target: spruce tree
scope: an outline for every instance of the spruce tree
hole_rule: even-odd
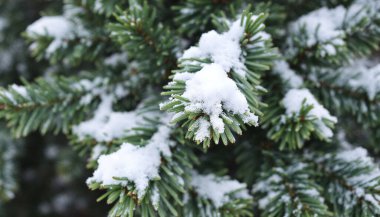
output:
[[[83,181],[89,188],[102,194],[97,200],[110,204],[108,217],[152,216],[237,217],[251,216],[274,217],[297,217],[320,216],[363,217],[380,216],[380,171],[378,166],[380,133],[380,2],[376,0],[321,0],[317,1],[293,0],[252,1],[236,0],[64,0],[40,12],[41,17],[31,22],[20,14],[8,13],[15,10],[8,7],[1,8],[0,27],[0,56],[13,55],[22,59],[15,61],[2,61],[0,67],[3,86],[0,90],[0,117],[6,126],[0,132],[0,199],[4,202],[12,197],[17,189],[17,179],[14,156],[21,150],[21,139],[36,131],[45,136],[64,135],[80,158],[85,160],[92,175]],[[20,32],[16,24],[7,25],[15,18],[27,23]],[[8,49],[18,43],[22,44],[17,48]],[[36,63],[29,60],[28,51]],[[30,71],[40,70],[37,76]]]

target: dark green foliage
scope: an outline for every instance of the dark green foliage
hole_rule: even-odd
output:
[[[123,12],[120,8],[116,18],[118,23],[109,25],[109,28],[112,33],[111,36],[127,51],[130,58],[139,62],[138,69],[142,72],[150,74],[155,77],[167,76],[171,69],[175,67],[176,62],[175,53],[177,49],[178,40],[171,30],[158,21],[157,16],[157,11],[146,3],[141,6],[138,4],[131,6],[129,10]],[[150,54],[147,58],[146,53]]]

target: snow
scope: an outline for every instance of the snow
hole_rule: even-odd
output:
[[[349,85],[355,88],[360,88],[365,90],[369,98],[369,99],[374,100],[377,95],[379,94],[380,90],[380,64],[377,65],[371,68],[358,64],[356,64],[344,69],[343,71],[347,73],[348,70],[357,74],[356,77],[353,78],[349,80]]]
[[[186,50],[180,59],[182,63],[189,64],[198,64],[203,68],[198,71],[193,73],[187,72],[176,73],[173,78],[174,82],[169,83],[169,85],[175,85],[177,81],[184,81],[186,84],[185,90],[182,96],[191,102],[179,102],[185,106],[185,112],[206,114],[207,117],[198,119],[196,123],[197,130],[194,135],[196,142],[201,142],[210,137],[210,126],[215,132],[224,133],[225,127],[222,117],[226,113],[231,113],[240,117],[244,123],[257,126],[259,117],[251,112],[245,95],[241,92],[234,80],[230,78],[230,73],[234,72],[244,79],[246,71],[243,54],[241,47],[240,41],[244,36],[245,21],[240,18],[230,23],[230,27],[228,31],[220,34],[213,30],[203,34],[202,35],[197,46],[193,46]],[[263,41],[271,37],[263,32],[258,32],[253,36],[252,40],[258,39]],[[205,61],[201,63],[195,61],[195,59],[209,59],[211,63]],[[168,103],[177,99],[171,98]],[[254,16],[250,19],[254,20],[258,18]],[[259,86],[254,86],[258,89],[263,89]]]
[[[343,87],[355,91],[366,94],[369,100],[375,100],[379,96],[380,90],[380,68],[379,59],[376,58],[372,59],[353,59],[347,64],[337,69],[333,69],[320,67],[315,67],[310,70],[312,72],[309,77],[317,83],[319,82],[318,78],[331,79],[336,86]]]
[[[253,186],[252,191],[254,194],[258,193],[263,195],[258,201],[259,208],[263,210],[270,209],[274,206],[267,207],[276,197],[276,203],[282,203],[287,204],[291,202],[294,203],[299,203],[298,197],[302,194],[311,197],[316,198],[322,202],[323,202],[323,198],[319,192],[313,185],[307,186],[301,183],[307,183],[304,181],[311,178],[308,173],[301,172],[309,165],[301,162],[297,162],[285,167],[276,167],[271,170],[273,174],[268,177],[264,176]],[[287,191],[286,186],[290,186],[295,190],[291,191],[295,194],[290,195],[288,189]]]
[[[351,187],[350,191],[337,189],[333,189],[331,185],[329,191],[340,191],[344,192],[342,198],[338,202],[345,206],[347,208],[351,208],[357,204],[354,203],[358,200],[363,200],[370,204],[375,208],[374,211],[380,214],[380,206],[378,202],[380,197],[372,192],[380,190],[378,185],[378,181],[380,176],[380,171],[377,165],[372,158],[368,156],[367,150],[361,147],[357,147],[350,150],[345,150],[340,152],[336,154],[335,159],[331,165],[327,169],[335,173],[341,173],[343,178],[347,184]],[[356,171],[360,171],[353,174],[343,172],[353,166],[350,164],[355,164],[355,168],[357,167]],[[352,203],[344,203],[343,200],[352,201]],[[326,161],[330,159],[330,157],[326,157]],[[345,186],[341,186],[340,188],[345,188]]]
[[[137,191],[138,198],[141,198],[145,193],[150,181],[159,178],[159,170],[161,163],[161,155],[168,157],[172,156],[170,148],[174,143],[168,139],[172,129],[166,125],[161,125],[146,145],[142,147],[127,143],[122,144],[119,150],[113,153],[106,155],[102,155],[98,160],[98,167],[95,171],[92,177],[87,180],[87,184],[94,182],[100,183],[104,186],[111,185],[119,185],[126,186],[129,182],[133,182]],[[114,178],[124,178],[128,180],[118,180]]]
[[[337,158],[345,161],[350,162],[357,160],[364,160],[362,159],[370,160],[368,159],[367,158],[367,150],[363,148],[359,147],[351,150],[348,150],[341,152],[336,155]]]
[[[346,10],[342,5],[333,9],[331,9],[324,7],[317,10],[313,11],[306,15],[302,16],[290,26],[290,31],[296,33],[296,34],[300,33],[302,28],[304,28],[308,37],[306,44],[310,47],[320,42],[328,42],[333,40],[333,44],[341,44],[344,42],[340,39],[344,36],[344,32],[340,28],[343,23],[346,11]]]
[[[288,31],[292,34],[288,39],[290,47],[290,52],[294,52],[297,48],[295,48],[293,37],[301,35],[305,33],[304,37],[300,40],[305,44],[302,46],[310,47],[318,44],[321,49],[319,54],[322,56],[332,56],[337,54],[336,46],[337,47],[345,45],[345,40],[346,34],[350,34],[351,31],[357,31],[356,26],[361,25],[360,22],[364,19],[372,19],[377,16],[380,6],[379,2],[373,1],[360,0],[356,1],[347,8],[340,6],[333,8],[324,7],[302,16],[290,24]]]
[[[205,118],[200,118],[198,121],[198,128],[195,134],[195,140],[199,141],[203,141],[204,139],[209,137],[210,134],[209,129],[211,125]]]
[[[303,105],[305,99],[305,105],[311,105],[314,107],[309,111],[308,116],[316,117],[316,121],[317,126],[322,133],[327,139],[333,136],[333,132],[323,123],[323,118],[335,123],[337,122],[337,118],[331,115],[330,115],[329,111],[324,108],[307,89],[290,89],[286,94],[282,102],[286,110],[286,115],[291,116],[294,114],[299,114]]]
[[[72,32],[74,28],[74,24],[63,16],[44,16],[39,19],[29,26],[27,27],[26,32],[29,34],[44,35],[49,36],[53,38],[53,40],[47,49],[47,53],[52,53],[60,47],[62,47],[65,42],[65,38],[72,37]]]
[[[104,145],[98,144],[92,148],[91,156],[90,159],[92,160],[96,160],[100,157],[103,152],[107,150],[107,149]]]
[[[295,21],[291,23],[288,30],[292,36],[288,38],[288,42],[290,46],[290,52],[296,52],[297,49],[293,43],[293,36],[305,35],[302,39],[303,46],[310,47],[318,44],[321,48],[320,55],[324,56],[329,55],[327,56],[337,55],[336,47],[344,45],[345,32],[342,28],[345,22],[346,14],[347,10],[342,6],[338,6],[338,7],[330,9],[326,7],[321,8],[317,10],[313,11],[308,14],[302,16]]]
[[[202,111],[210,116],[210,123],[214,130],[220,133],[224,133],[224,124],[221,116],[223,112],[223,109],[241,116],[248,123],[253,123],[257,125],[258,117],[252,114],[249,109],[248,103],[245,97],[238,88],[235,82],[230,77],[229,79],[227,72],[219,65],[214,63],[212,64],[206,65],[199,71],[195,73],[177,74],[175,77],[176,80],[186,79],[186,90],[182,96],[190,100],[190,103],[186,106],[185,111],[196,112]],[[200,128],[196,134],[197,140],[202,141],[209,135],[208,130],[209,125],[205,123],[205,118],[199,121]]]
[[[189,15],[194,13],[195,11],[195,9],[191,8],[184,8],[180,10],[180,13],[184,15]]]
[[[280,61],[275,61],[274,63],[272,72],[280,77],[284,83],[285,82],[290,88],[300,88],[303,84],[303,79],[299,76],[292,70],[287,62],[283,60],[278,60]]]
[[[153,191],[151,195],[151,199],[150,197],[152,204],[157,211],[159,206],[160,196],[159,191],[157,186],[154,186],[153,190],[151,191]]]
[[[121,63],[127,63],[128,58],[127,57],[127,53],[115,53],[108,57],[104,60],[105,65],[112,66],[116,66]]]
[[[110,95],[102,95],[102,101],[95,112],[93,118],[83,122],[73,127],[73,133],[78,136],[80,140],[90,137],[94,139],[99,142],[107,142],[125,135],[126,131],[134,127],[136,127],[139,122],[143,121],[143,117],[151,117],[156,114],[148,112],[141,115],[138,115],[136,111],[138,111],[139,107],[135,111],[125,112],[114,112],[112,109],[112,105],[114,98]]]
[[[240,25],[241,21],[239,19],[233,23],[229,31],[224,33],[220,34],[213,30],[209,32],[202,34],[197,47],[192,47],[185,51],[181,59],[196,58],[209,58],[215,63],[221,66],[225,72],[230,72],[232,68],[233,70],[244,77],[246,69],[243,62],[242,52],[240,46],[240,40],[243,36],[244,30],[243,26]]]
[[[27,27],[26,31],[29,35],[34,36],[47,36],[52,38],[51,44],[47,47],[46,52],[47,56],[53,53],[58,49],[62,47],[66,46],[68,41],[76,37],[81,37],[81,43],[87,43],[88,46],[92,42],[87,39],[90,35],[90,34],[79,21],[79,19],[75,19],[74,14],[79,13],[81,9],[77,7],[65,7],[64,15],[58,16],[44,16],[39,19]],[[33,49],[37,46],[38,40],[30,45],[30,49]]]
[[[246,199],[250,199],[251,197],[248,192],[246,184],[238,182],[237,180],[232,180],[226,176],[222,177],[218,177],[212,174],[205,175],[201,175],[193,171],[191,184],[198,195],[203,198],[208,199],[213,203],[216,208],[219,208],[231,201],[231,199],[237,198]]]
[[[24,86],[20,86],[15,84],[13,84],[9,87],[19,94],[25,98],[29,98],[29,95],[25,87]]]
[[[0,94],[1,95],[9,100],[15,105],[17,104],[17,102],[14,96],[14,92],[19,95],[26,99],[30,99],[30,97],[25,87],[19,85],[14,84],[10,85],[8,90],[1,91]]]

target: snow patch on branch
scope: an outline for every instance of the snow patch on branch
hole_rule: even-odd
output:
[[[308,165],[302,162],[298,162],[284,168],[278,167],[273,168],[270,176],[265,176],[258,182],[253,186],[252,191],[255,194],[264,194],[258,201],[259,208],[263,210],[276,208],[271,204],[285,203],[283,204],[295,203],[302,207],[302,203],[300,199],[300,196],[304,197],[305,196],[316,198],[322,203],[324,202],[324,199],[316,188],[312,185],[296,184],[299,183],[303,183],[309,179],[310,179],[310,174],[302,172]],[[287,186],[291,186],[293,195],[290,195]]]
[[[361,147],[342,151],[335,155],[333,160],[328,164],[327,169],[330,173],[338,174],[342,180],[346,183],[344,186],[331,184],[328,190],[330,192],[338,192],[342,195],[338,203],[348,209],[352,208],[357,205],[358,200],[364,201],[372,205],[376,213],[380,213],[380,207],[379,203],[380,197],[374,193],[380,190],[379,184],[380,178],[380,170],[378,166],[370,156],[368,156],[367,150]],[[322,161],[327,160],[328,163],[331,158],[331,154],[323,158]],[[350,171],[352,170],[359,171],[354,173]],[[344,202],[349,201],[351,202]]]
[[[320,47],[320,56],[332,56],[337,54],[337,47],[344,46],[346,42],[344,40],[347,34],[348,34],[353,30],[355,26],[359,25],[362,20],[366,18],[376,16],[376,11],[377,11],[375,4],[371,5],[369,2],[357,1],[347,8],[340,6],[333,8],[324,7],[302,16],[290,24],[289,29],[291,35],[288,40],[290,51],[293,55],[297,52],[299,45],[295,44],[293,38],[298,37],[302,47],[311,47],[317,45]],[[377,8],[379,8],[378,4]]]
[[[337,118],[331,115],[328,110],[323,107],[315,98],[308,89],[290,89],[286,94],[282,102],[286,110],[286,115],[291,116],[295,114],[298,116],[303,106],[307,106],[310,105],[314,107],[309,111],[307,115],[316,118],[316,124],[319,129],[326,138],[332,138],[333,134],[332,130],[322,121],[325,119],[335,123],[337,122]]]
[[[244,64],[240,42],[240,40],[243,36],[244,31],[244,27],[240,25],[241,23],[240,19],[239,19],[233,23],[229,31],[221,34],[217,33],[215,30],[202,34],[198,46],[194,46],[185,51],[182,57],[182,59],[196,58],[203,59],[209,58],[215,63],[221,66],[224,71],[228,72],[232,69],[237,73],[244,76],[246,69]]]
[[[74,28],[74,24],[66,18],[62,16],[45,16],[34,22],[34,23],[27,27],[26,32],[31,35],[35,34],[36,35],[42,35],[52,37],[54,41],[52,41],[47,49],[47,53],[52,53],[58,49],[58,48],[63,46],[65,42],[65,38],[72,37],[72,32]]]
[[[27,27],[26,31],[29,35],[34,36],[34,35],[41,36],[47,36],[53,38],[53,40],[50,44],[46,50],[46,54],[52,54],[58,49],[67,45],[68,40],[70,40],[77,36],[85,36],[89,34],[83,27],[83,26],[66,17],[68,15],[63,15],[61,16],[45,16],[36,21]],[[37,42],[35,42],[29,47],[32,49],[35,47]]]
[[[219,208],[226,204],[232,200],[237,198],[242,199],[252,199],[248,192],[246,184],[233,180],[226,176],[222,177],[218,177],[212,174],[205,175],[201,175],[193,171],[191,184],[198,195],[203,198],[210,200],[216,208]]]
[[[292,70],[287,62],[283,60],[279,61],[275,61],[272,72],[277,75],[280,76],[281,80],[285,83],[291,88],[300,88],[303,84],[303,79],[295,73],[296,72]]]
[[[28,93],[26,88],[23,86],[18,85],[14,84],[13,84],[11,85],[10,85],[8,90],[6,90],[0,91],[0,96],[4,97],[11,101],[14,104],[12,105],[17,105],[18,103],[16,99],[17,96],[20,96],[26,99],[30,99],[30,97]]]
[[[310,47],[318,43],[324,43],[328,42],[335,45],[340,45],[344,44],[343,38],[345,33],[340,28],[343,23],[346,11],[344,7],[340,6],[333,9],[331,9],[324,7],[320,9],[313,11],[306,15],[302,16],[296,21],[291,24],[289,31],[296,35],[297,35],[305,31],[307,39],[306,40],[306,46]],[[336,53],[335,48],[330,46],[326,50],[328,54],[333,55]]]
[[[143,121],[143,117],[152,117],[157,114],[153,112],[149,112],[142,114],[138,114],[139,106],[135,111],[125,112],[114,112],[112,108],[112,104],[114,99],[111,95],[102,95],[102,101],[95,112],[94,117],[91,119],[83,122],[73,127],[73,133],[79,137],[82,140],[88,137],[92,138],[99,142],[107,142],[113,139],[119,138],[125,135],[126,131],[131,129],[137,126],[137,124]]]
[[[174,146],[174,142],[169,139],[171,132],[171,128],[165,124],[159,126],[157,131],[145,146],[141,147],[128,143],[123,144],[118,151],[107,155],[102,155],[98,160],[98,167],[95,171],[92,177],[87,180],[88,184],[95,182],[100,183],[104,186],[111,185],[120,185],[125,186],[131,182],[134,184],[139,198],[141,198],[145,193],[150,181],[159,178],[159,171],[161,163],[161,156],[170,157],[172,153],[171,152],[170,147]],[[162,119],[166,122],[165,118]]]
[[[210,123],[214,130],[220,133],[224,133],[224,124],[221,116],[223,112],[223,109],[241,116],[246,123],[251,123],[257,126],[258,117],[250,112],[248,103],[245,97],[241,92],[234,81],[230,78],[228,76],[227,72],[218,64],[213,63],[213,64],[206,65],[199,71],[195,73],[184,73],[176,74],[173,80],[181,80],[186,81],[186,90],[182,96],[190,100],[190,103],[185,107],[185,111],[194,112],[202,112],[208,114],[210,117]],[[197,136],[196,140],[202,141],[209,136],[208,129],[210,126],[205,119],[199,122],[200,126],[196,136]]]
[[[364,60],[360,60],[354,62],[349,66],[343,68],[341,72],[342,82],[343,83],[349,82],[348,83],[350,86],[356,89],[360,89],[364,90],[367,94],[370,100],[374,100],[376,96],[380,93],[380,64],[370,66],[374,64]],[[349,79],[347,82],[347,77]]]

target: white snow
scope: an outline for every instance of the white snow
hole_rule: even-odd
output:
[[[159,191],[157,186],[154,186],[153,190],[151,191],[153,191],[150,199],[151,199],[152,204],[157,211],[159,206],[160,196]]]
[[[273,73],[279,76],[282,80],[284,82],[291,88],[300,88],[303,84],[303,79],[299,76],[292,70],[287,62],[283,60],[279,60],[281,61],[275,61],[272,69]]]
[[[193,171],[191,184],[196,192],[199,196],[209,200],[213,203],[216,208],[220,208],[227,203],[232,199],[237,198],[246,199],[250,199],[251,197],[248,192],[246,184],[238,182],[237,180],[233,180],[226,176],[222,177],[218,177],[212,174],[205,175],[201,175]]]
[[[106,151],[107,148],[104,145],[98,144],[92,148],[91,156],[90,159],[93,160],[97,160],[101,155],[104,151]]]
[[[104,61],[105,65],[114,66],[116,66],[121,63],[127,63],[128,58],[127,57],[127,53],[123,52],[124,53],[117,53],[113,54],[110,56],[106,58],[105,59]]]
[[[230,77],[229,79],[227,72],[219,65],[214,63],[212,64],[206,65],[198,72],[190,74],[179,74],[174,78],[178,80],[186,79],[186,90],[182,96],[190,100],[190,102],[185,109],[186,111],[197,112],[202,111],[210,116],[210,123],[214,130],[220,133],[224,133],[224,124],[221,116],[224,110],[240,115],[248,123],[257,124],[258,117],[252,114],[249,109],[248,103],[245,97],[238,88],[235,82]],[[202,141],[207,137],[209,133],[205,133],[209,126],[205,122],[204,118],[200,123],[200,129],[197,133],[197,140]]]
[[[301,110],[304,101],[305,99],[305,105],[311,105],[314,107],[309,111],[308,115],[317,118],[316,122],[317,126],[326,138],[329,138],[333,136],[333,131],[323,123],[323,118],[335,123],[337,122],[337,118],[331,115],[330,115],[329,111],[324,108],[315,98],[309,91],[308,89],[290,89],[286,94],[282,102],[286,110],[286,114],[290,116],[294,114],[298,114]]]
[[[323,56],[329,55],[328,56],[336,55],[337,52],[336,47],[342,46],[346,43],[344,42],[345,34],[345,30],[342,29],[345,24],[348,27],[346,20],[353,21],[353,18],[347,19],[346,15],[350,15],[354,11],[353,9],[349,9],[347,14],[347,9],[342,6],[337,6],[339,7],[328,9],[330,8],[324,7],[319,9],[302,16],[292,23],[290,25],[288,31],[293,35],[289,37],[288,42],[290,46],[290,52],[296,52],[297,49],[293,43],[292,37],[302,34],[304,30],[304,32],[306,37],[302,39],[302,41],[306,47],[311,47],[319,43],[321,49],[319,54]]]
[[[29,95],[25,87],[23,86],[18,85],[14,84],[13,84],[9,87],[25,98],[29,98]]]
[[[112,108],[112,104],[114,99],[111,95],[102,95],[102,101],[95,112],[93,118],[83,122],[73,127],[73,133],[79,137],[79,139],[84,139],[88,137],[92,138],[99,142],[105,142],[113,140],[111,139],[119,138],[125,135],[126,131],[134,127],[143,120],[143,117],[151,117],[155,115],[155,113],[148,112],[141,115],[134,111],[126,112],[114,112]],[[138,111],[139,107],[135,110]]]
[[[267,178],[263,178],[254,185],[252,189],[253,194],[258,193],[265,194],[258,201],[259,208],[263,210],[270,209],[274,206],[267,207],[275,198],[279,199],[276,202],[284,203],[285,205],[291,202],[293,203],[297,202],[299,194],[303,194],[315,198],[323,202],[323,198],[320,194],[317,189],[312,186],[307,186],[302,184],[302,181],[298,183],[294,180],[306,180],[310,178],[308,174],[300,172],[307,166],[306,163],[298,162],[284,168],[280,167],[276,167],[271,170],[275,173]],[[292,186],[294,194],[290,196],[289,192],[286,188],[286,186]],[[295,178],[293,181],[289,177]],[[285,216],[291,214],[287,212]],[[293,198],[293,200],[290,199]],[[274,205],[277,206],[277,204]]]
[[[29,34],[45,35],[53,38],[53,40],[47,49],[47,53],[51,53],[60,47],[65,43],[65,38],[69,38],[72,37],[72,32],[74,28],[74,24],[69,20],[63,16],[44,16],[39,19],[29,26],[27,27],[26,32]]]
[[[352,201],[352,203],[346,203],[342,204],[347,208],[351,208],[355,205],[355,201],[359,200],[363,200],[371,204],[375,207],[374,211],[380,214],[380,206],[378,202],[380,199],[379,195],[373,194],[373,191],[379,191],[378,181],[380,176],[380,171],[377,165],[372,158],[368,156],[367,150],[361,147],[359,147],[349,150],[345,150],[338,153],[335,157],[338,161],[334,161],[334,164],[329,166],[328,169],[335,173],[339,173],[347,169],[350,164],[354,163],[356,167],[364,169],[353,175],[344,173],[343,172],[342,177],[348,185],[352,187],[349,191],[345,190],[339,190],[346,192],[342,197],[343,197],[345,201]],[[332,189],[333,186],[330,186],[330,191],[336,191],[336,189]],[[337,202],[343,203],[343,201],[341,200]],[[327,161],[330,158],[326,157]],[[343,185],[341,188],[345,188]]]
[[[344,32],[340,28],[343,23],[346,10],[342,5],[333,9],[331,9],[324,7],[317,10],[313,11],[306,15],[302,16],[296,21],[290,25],[290,32],[297,34],[301,33],[301,28],[305,28],[306,33],[308,37],[307,42],[306,41],[307,46],[312,46],[319,42],[331,42],[338,45],[345,43],[340,39],[344,36]]]
[[[57,38],[62,38],[66,36],[68,32],[72,29],[72,23],[66,18],[62,16],[45,16],[34,22],[34,23],[27,27],[27,32],[32,34],[45,35],[51,36]]]
[[[240,40],[243,36],[244,30],[243,26],[240,25],[241,21],[239,19],[233,23],[229,31],[224,33],[220,34],[213,30],[209,32],[202,34],[197,47],[192,47],[185,51],[181,59],[196,58],[210,58],[215,63],[219,65],[228,73],[232,69],[237,73],[244,76],[246,69],[243,62],[242,52],[240,46]]]
[[[357,64],[354,64],[350,67],[344,69],[343,71],[347,73],[347,71],[351,71],[351,73],[356,73],[356,77],[353,78],[349,80],[349,85],[355,88],[360,88],[365,90],[369,98],[369,99],[373,100],[380,92],[380,64],[370,68],[356,63]]]
[[[360,163],[370,164],[374,161],[372,159],[368,157],[368,153],[367,150],[361,147],[358,147],[350,150],[346,150],[339,153],[335,156],[339,159],[348,162],[358,161],[358,160],[362,162]]]
[[[209,129],[211,125],[205,118],[201,118],[199,119],[198,120],[198,128],[195,134],[195,139],[198,141],[202,141],[206,138],[209,138],[210,133]]]
[[[9,100],[15,105],[17,104],[16,100],[13,94],[13,90],[15,92],[24,98],[29,99],[30,99],[30,97],[25,87],[19,85],[14,84],[10,85],[8,90],[4,90],[0,92],[0,96],[1,95]]]
[[[165,125],[161,125],[156,132],[145,146],[141,147],[127,143],[123,144],[118,151],[107,155],[102,155],[98,160],[98,167],[95,171],[92,177],[87,180],[87,184],[94,182],[100,183],[104,186],[111,185],[121,185],[126,186],[130,181],[134,184],[139,198],[141,198],[145,193],[150,181],[159,177],[159,170],[161,163],[161,155],[168,157],[172,156],[170,148],[174,143],[168,139],[171,132],[171,128]],[[128,180],[117,180],[114,178],[124,178]]]
[[[292,23],[290,25],[288,31],[292,34],[288,39],[290,47],[290,52],[293,52],[297,49],[293,43],[292,37],[299,35],[305,30],[306,38],[302,39],[302,41],[306,47],[310,47],[319,43],[321,49],[319,54],[323,56],[330,55],[330,56],[338,54],[337,53],[336,47],[345,45],[345,39],[347,32],[349,35],[352,30],[357,31],[354,27],[358,25],[363,18],[373,19],[373,17],[378,16],[378,11],[380,7],[380,3],[375,1],[357,0],[347,8],[340,6],[333,8],[324,7],[302,16]]]
[[[58,49],[66,46],[68,41],[76,37],[81,37],[81,43],[86,43],[86,45],[90,45],[91,41],[87,40],[90,34],[79,21],[79,19],[75,19],[72,14],[78,13],[78,9],[80,12],[80,8],[74,7],[65,7],[65,13],[60,16],[44,16],[39,19],[27,27],[26,31],[29,35],[34,36],[34,35],[41,36],[48,36],[53,39],[46,51],[47,56],[53,53]],[[37,46],[38,40],[30,45],[30,49],[33,49]]]

